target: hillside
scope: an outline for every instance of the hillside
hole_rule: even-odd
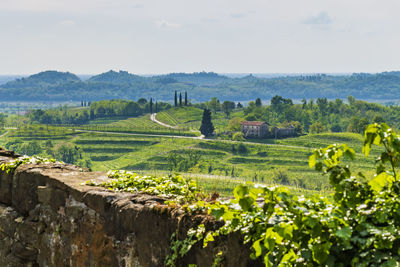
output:
[[[26,78],[17,79],[13,81],[8,82],[1,87],[6,88],[25,88],[29,87],[34,88],[45,88],[51,86],[67,84],[67,83],[80,82],[81,80],[74,74],[67,72],[48,71],[44,71],[37,74],[32,75]]]
[[[375,74],[331,75],[322,74],[305,76],[293,76],[269,78],[261,78],[250,75],[239,78],[231,78],[210,72],[202,72],[189,74],[185,73],[176,73],[147,77],[131,74],[125,71],[110,71],[92,77],[86,81],[82,81],[75,74],[52,71],[46,71],[31,76],[6,83],[0,87],[0,93],[8,96],[6,101],[65,101],[72,100],[79,101],[83,100],[90,101],[119,98],[136,100],[140,98],[147,98],[151,97],[165,101],[172,101],[174,91],[182,92],[187,91],[192,103],[210,100],[210,96],[215,96],[221,100],[242,101],[253,99],[258,97],[265,100],[277,95],[294,99],[326,97],[331,99],[340,98],[344,99],[349,95],[362,99],[390,100],[394,101],[400,99],[400,72],[387,72]]]
[[[99,82],[103,83],[120,84],[130,84],[138,81],[142,81],[146,79],[145,78],[137,75],[131,74],[125,71],[121,71],[117,72],[110,70],[108,72],[93,76],[87,80],[88,83]]]

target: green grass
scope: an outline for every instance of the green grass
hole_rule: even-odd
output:
[[[184,129],[188,131],[198,131],[201,125],[201,122],[203,111],[202,109],[190,106],[185,107],[175,107],[168,110],[163,111],[157,114],[156,118],[160,121],[170,125],[179,127],[180,129]],[[212,113],[212,121],[215,128],[217,132],[224,132],[226,127],[228,124],[230,119],[234,117],[239,117],[243,115],[242,110],[233,112],[228,118],[223,112]]]
[[[60,141],[69,141],[80,147],[84,158],[91,159],[93,164],[92,169],[96,171],[107,171],[111,169],[126,169],[138,172],[142,171],[169,172],[168,156],[171,151],[185,157],[189,151],[197,151],[200,155],[200,163],[186,171],[192,175],[198,175],[199,183],[209,191],[231,192],[235,185],[242,181],[252,181],[257,183],[274,184],[282,183],[299,191],[304,190],[318,191],[329,190],[327,178],[309,168],[308,163],[308,158],[313,148],[323,147],[333,143],[345,143],[352,147],[358,152],[353,162],[345,161],[351,165],[354,173],[361,171],[369,175],[374,167],[374,159],[380,149],[374,148],[372,155],[367,158],[361,154],[362,136],[358,134],[344,133],[307,135],[295,138],[276,140],[276,144],[252,143],[243,143],[247,151],[240,153],[238,148],[239,144],[221,140],[201,140],[172,138],[168,137],[137,136],[126,134],[98,133],[86,133],[63,127],[34,125],[17,130],[9,130],[8,134],[0,139],[1,145],[37,140],[44,148],[45,140],[52,140],[55,146]],[[139,118],[132,118],[111,123],[107,125],[101,125],[91,130],[107,130],[141,132],[159,133],[158,125],[150,121],[148,117],[144,116]],[[169,132],[164,127],[163,132]]]
[[[77,129],[93,131],[113,132],[132,133],[150,134],[169,135],[195,136],[199,134],[188,132],[181,129],[172,129],[158,124],[150,120],[150,114],[148,114],[143,116],[114,121],[115,120],[110,120],[110,123],[93,124],[76,127]]]

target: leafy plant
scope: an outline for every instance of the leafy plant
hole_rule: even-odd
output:
[[[96,186],[102,186],[115,191],[125,191],[134,193],[139,192],[170,198],[178,201],[182,200],[186,201],[195,200],[196,197],[200,192],[196,185],[195,181],[190,179],[186,179],[178,175],[171,175],[159,177],[153,176],[141,176],[129,171],[109,171],[107,175],[111,180],[106,182],[98,183],[94,181],[89,181],[85,184]]]
[[[366,127],[363,151],[367,156],[373,144],[384,147],[384,150],[377,159],[377,170],[373,179],[367,180],[361,172],[354,176],[349,166],[342,163],[342,157],[354,158],[355,154],[354,150],[345,145],[334,144],[314,151],[310,157],[309,166],[329,176],[329,181],[334,191],[333,201],[318,195],[309,198],[293,196],[285,187],[269,187],[247,183],[237,186],[234,191],[234,199],[206,203],[201,201],[191,207],[197,210],[201,208],[215,217],[216,221],[224,221],[223,226],[216,230],[205,231],[198,241],[202,241],[204,246],[213,241],[219,236],[239,232],[243,237],[243,244],[251,243],[252,259],[262,258],[266,266],[282,266],[286,265],[307,266],[321,265],[334,266],[397,266],[400,261],[400,201],[399,197],[400,185],[396,170],[400,164],[400,136],[385,124],[373,124]],[[182,257],[184,250],[172,251]],[[193,244],[193,234],[189,239]]]
[[[3,163],[0,165],[0,169],[7,172],[8,173],[13,173],[16,169],[18,167],[21,165],[28,164],[39,164],[43,163],[45,164],[52,163],[56,163],[57,161],[54,159],[49,159],[36,156],[24,156],[17,158],[7,163]],[[58,162],[60,163],[62,163],[63,162]]]

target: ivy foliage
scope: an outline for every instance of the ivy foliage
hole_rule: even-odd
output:
[[[349,166],[343,164],[342,157],[354,158],[356,152],[346,145],[333,144],[325,148],[314,150],[309,161],[310,167],[327,175],[334,192],[332,200],[319,195],[309,198],[295,196],[283,187],[268,187],[259,185],[243,184],[235,187],[233,199],[208,203],[201,201],[188,207],[195,210],[202,209],[224,223],[219,229],[207,231],[200,225],[201,231],[190,230],[190,233],[203,233],[197,241],[203,242],[203,246],[215,241],[218,236],[225,236],[238,231],[243,237],[243,243],[250,244],[253,259],[261,258],[267,266],[400,266],[400,214],[399,181],[397,171],[400,164],[400,136],[385,124],[373,124],[366,127],[363,154],[368,155],[373,145],[383,146],[384,150],[376,160],[377,170],[373,178],[369,180],[361,173],[353,174]],[[170,261],[184,255],[188,248],[183,241],[175,240],[172,244],[174,255],[169,257]],[[194,244],[193,239],[197,235],[189,234],[190,246]]]
[[[159,177],[153,176],[141,176],[129,171],[119,170],[121,171],[109,171],[107,174],[110,179],[109,181],[99,183],[94,181],[89,181],[85,184],[96,186],[101,186],[116,191],[125,191],[135,193],[140,192],[172,199],[176,201],[182,200],[187,201],[194,201],[200,193],[195,182],[190,179],[186,179],[179,175],[171,175]]]
[[[22,165],[27,164],[38,164],[45,163],[43,164],[56,163],[57,161],[54,159],[49,159],[36,156],[25,156],[27,155],[16,158],[7,163],[3,163],[0,165],[0,169],[7,172],[8,173],[14,173],[14,172],[18,166]],[[59,162],[59,163],[63,163],[61,162]]]

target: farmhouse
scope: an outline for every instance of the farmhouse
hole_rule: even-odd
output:
[[[268,137],[269,133],[269,127],[267,123],[259,121],[243,121],[241,124],[241,130],[244,136],[247,137],[253,137],[264,138]]]
[[[271,130],[271,135],[275,138],[280,138],[291,137],[296,135],[295,127],[291,126],[284,128],[272,127]]]

